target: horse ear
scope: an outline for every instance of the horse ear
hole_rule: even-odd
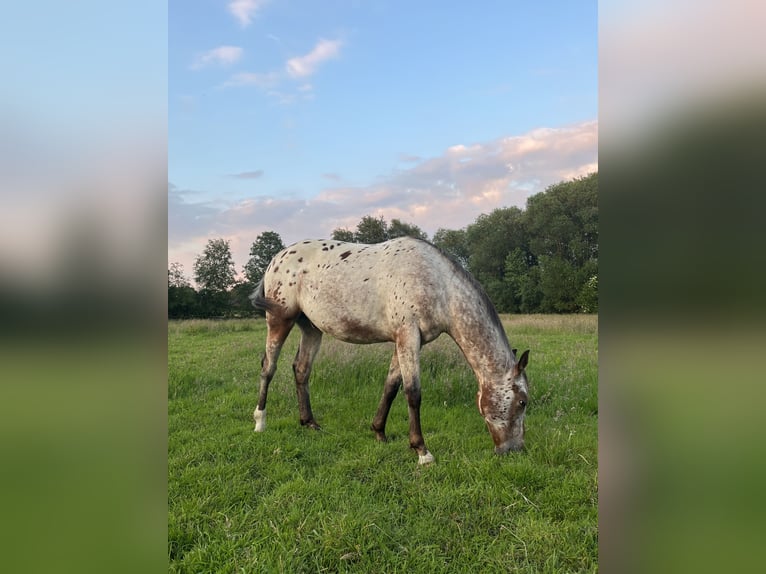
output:
[[[525,350],[519,359],[518,364],[518,368],[520,372],[524,370],[526,367],[528,363],[529,354],[530,350]]]

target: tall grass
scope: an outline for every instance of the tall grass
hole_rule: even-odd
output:
[[[512,346],[531,350],[529,373],[531,389],[525,452],[495,457],[492,442],[475,405],[476,381],[456,345],[445,335],[423,349],[421,365],[423,394],[421,416],[426,442],[437,462],[422,468],[409,448],[406,402],[400,396],[393,404],[387,429],[389,443],[377,443],[369,426],[379,400],[393,347],[389,345],[353,346],[326,337],[312,373],[312,408],[324,431],[318,432],[300,427],[291,366],[299,335],[297,331],[288,338],[269,394],[267,431],[254,434],[252,419],[265,334],[264,320],[199,321],[175,322],[169,325],[169,518],[168,551],[170,572],[589,572],[597,570],[597,318],[593,316],[516,316],[503,318]]]

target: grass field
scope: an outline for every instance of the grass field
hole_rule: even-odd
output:
[[[170,572],[596,572],[598,567],[597,474],[598,401],[597,396],[597,316],[503,316],[511,346],[531,350],[528,372],[531,398],[526,421],[526,451],[499,457],[493,454],[493,443],[475,404],[476,379],[453,341],[445,335],[423,349],[421,367],[423,397],[421,416],[425,441],[437,462],[418,467],[416,454],[409,449],[406,401],[400,392],[392,408],[387,429],[389,443],[377,443],[369,426],[378,404],[393,347],[388,344],[365,346],[343,344],[326,336],[310,380],[313,411],[324,431],[300,428],[291,364],[300,334],[296,328],[288,339],[269,393],[267,431],[254,434],[252,416],[257,399],[260,362],[266,336],[263,319],[171,322],[168,328],[168,514],[168,555]]]

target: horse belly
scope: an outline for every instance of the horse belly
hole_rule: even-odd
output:
[[[404,326],[417,328],[420,332],[423,345],[433,340],[446,330],[444,323],[434,312],[442,307],[434,300],[431,305],[415,305],[401,300],[382,297],[372,290],[362,288],[353,293],[335,293],[331,290],[309,297],[302,296],[301,307],[305,315],[323,332],[345,342],[361,344],[396,341],[397,334]]]
[[[345,342],[365,344],[390,341],[394,338],[384,312],[374,299],[361,293],[351,296],[328,290],[308,297],[304,297],[301,306],[304,314],[311,320],[313,324],[323,332]]]

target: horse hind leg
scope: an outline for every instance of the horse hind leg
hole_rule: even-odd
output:
[[[380,402],[375,416],[371,425],[371,429],[376,433],[376,440],[383,442],[387,442],[387,438],[385,434],[385,427],[392,403],[396,396],[402,384],[402,376],[396,351],[394,351],[391,361],[389,370]]]
[[[261,362],[261,368],[259,398],[257,406],[253,414],[256,432],[263,432],[266,427],[266,405],[269,385],[276,371],[277,363],[282,347],[294,324],[293,320],[280,319],[271,314],[267,316],[267,327],[266,350]]]
[[[302,334],[298,350],[293,365],[301,425],[320,430],[321,428],[314,418],[310,403],[309,380],[313,362],[320,347],[322,338],[322,332],[314,326],[308,318],[303,315],[297,321]]]

